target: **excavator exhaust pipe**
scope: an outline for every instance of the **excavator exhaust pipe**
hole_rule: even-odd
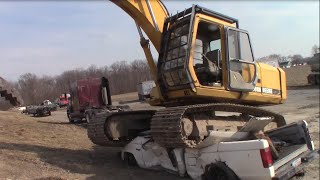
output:
[[[107,102],[104,103],[107,105],[112,105],[111,94],[109,82],[107,78],[103,77],[102,76],[101,83],[102,88],[102,92],[104,96],[105,97],[106,97]]]

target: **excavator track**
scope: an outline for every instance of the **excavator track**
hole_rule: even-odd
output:
[[[114,142],[108,138],[106,134],[105,133],[105,125],[107,117],[112,115],[112,113],[109,114],[105,113],[100,113],[102,114],[97,114],[94,119],[91,120],[88,124],[87,130],[87,134],[89,138],[94,144],[102,146],[124,146],[125,144],[126,143],[118,142]]]
[[[198,115],[209,114],[213,112],[231,112],[240,114],[240,117],[227,116],[223,119],[212,119],[207,119],[215,126],[218,121],[223,124],[245,122],[251,118],[242,118],[241,114],[245,117],[273,117],[275,122],[278,127],[282,126],[286,124],[284,117],[282,115],[263,109],[250,106],[231,104],[218,103],[216,104],[204,104],[185,106],[172,107],[163,109],[157,111],[153,110],[127,111],[115,112],[109,112],[97,113],[88,124],[87,131],[89,139],[95,144],[102,146],[110,146],[123,147],[138,135],[138,133],[151,129],[151,136],[156,142],[168,148],[194,148],[204,139],[190,139],[185,132],[184,119],[187,115],[198,114]],[[137,130],[137,133],[129,134],[129,130]],[[207,125],[200,125],[202,129]],[[126,129],[123,131],[123,126]]]
[[[116,119],[121,122],[122,122],[127,125],[127,123],[123,121],[130,121],[134,122],[136,120],[146,119],[147,124],[145,125],[149,127],[150,127],[150,123],[152,115],[156,112],[153,110],[141,110],[139,111],[132,111],[110,112],[105,112],[96,114],[90,121],[88,124],[87,130],[87,134],[89,138],[94,144],[102,146],[117,147],[122,147],[124,146],[131,141],[134,137],[130,138],[131,137],[128,137],[124,139],[116,139],[116,140],[110,137],[110,134],[108,134],[108,122],[112,121],[112,119]],[[136,119],[139,118],[141,119]]]
[[[217,111],[228,112],[235,112],[252,116],[259,117],[273,117],[275,122],[278,127],[282,126],[286,124],[284,117],[282,115],[266,110],[250,106],[239,105],[235,104],[222,104],[204,104],[187,106],[173,107],[157,111],[153,117],[151,123],[151,135],[156,142],[168,148],[193,148],[197,146],[201,141],[197,140],[190,140],[185,134],[183,128],[183,118],[188,114],[213,112]]]

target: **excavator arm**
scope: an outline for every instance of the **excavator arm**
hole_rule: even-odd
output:
[[[145,39],[141,30],[142,28],[154,46],[158,53],[160,52],[161,40],[162,33],[165,19],[168,17],[168,12],[166,8],[163,3],[159,0],[110,0],[115,4],[123,10],[132,17],[136,24],[140,37],[140,43],[142,47],[146,57],[150,70],[152,77],[156,84],[156,90],[152,93],[155,99],[163,99],[163,98],[160,92],[157,75],[157,67],[154,61],[150,48],[149,40]]]
[[[168,12],[166,8],[163,3],[159,0],[111,0],[111,1],[123,10],[134,19],[138,26],[142,28],[158,52],[160,51],[161,40],[161,36],[165,19],[168,17]]]

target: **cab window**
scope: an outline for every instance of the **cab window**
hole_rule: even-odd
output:
[[[193,51],[193,61],[194,69],[200,84],[204,86],[221,86],[222,82],[221,58],[221,40],[220,25],[209,22],[204,21],[200,21],[198,25],[196,39]]]

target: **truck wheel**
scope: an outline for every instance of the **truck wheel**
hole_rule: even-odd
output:
[[[51,111],[49,109],[48,114],[50,117],[51,115]]]
[[[137,163],[134,156],[132,155],[134,154],[129,153],[125,152],[127,153],[124,153],[124,159],[125,163],[129,166],[136,166],[137,164]]]
[[[239,179],[235,173],[228,167],[227,166],[225,163],[221,162],[218,162],[210,164],[205,167],[205,172],[202,176],[202,179],[205,180],[213,180],[211,179],[218,180],[239,180]]]
[[[318,74],[316,75],[315,76],[315,84],[318,85],[320,84],[320,75]]]
[[[42,109],[41,110],[37,110],[37,114],[40,118],[41,117],[44,115],[44,111],[46,110]]]
[[[74,123],[74,121],[68,112],[67,111],[67,116],[70,123]]]
[[[140,94],[138,94],[138,97],[139,101],[144,101],[144,96]]]

